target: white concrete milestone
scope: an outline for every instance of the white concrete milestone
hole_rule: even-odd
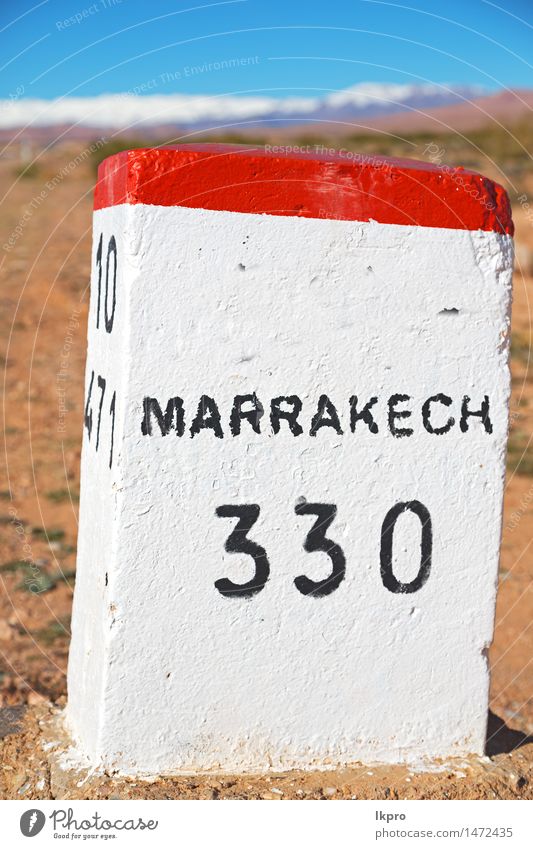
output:
[[[484,751],[489,679],[486,651],[492,639],[499,552],[509,396],[508,351],[512,240],[502,229],[434,226],[253,212],[134,200],[126,196],[95,211],[77,576],[69,669],[68,723],[81,750],[96,764],[129,774],[211,770],[252,771],[330,767],[356,762],[410,762]]]

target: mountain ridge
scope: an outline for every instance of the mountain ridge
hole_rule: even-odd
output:
[[[489,94],[481,86],[426,84],[422,85],[359,83],[350,88],[318,97],[295,97],[281,98],[245,95],[133,94],[106,94],[88,98],[64,98],[50,101],[30,98],[0,100],[0,129],[73,125],[96,128],[132,129],[163,125],[208,129],[214,121],[261,121],[262,125],[315,121],[341,121],[359,118],[382,116],[399,112],[423,110],[466,103]]]

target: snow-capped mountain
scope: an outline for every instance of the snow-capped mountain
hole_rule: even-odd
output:
[[[115,94],[84,98],[63,98],[55,100],[25,99],[0,100],[0,129],[70,126],[132,130],[154,126],[171,125],[190,128],[206,128],[221,125],[244,125],[258,122],[263,125],[280,125],[312,121],[345,122],[406,111],[422,111],[436,107],[471,102],[487,93],[482,87],[438,84],[414,85],[360,83],[350,88],[320,97],[300,97],[276,98],[259,96],[201,95],[176,94],[160,95]]]

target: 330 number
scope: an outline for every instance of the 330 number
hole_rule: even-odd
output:
[[[432,549],[432,522],[428,509],[418,500],[396,503],[386,515],[381,528],[380,567],[381,580],[386,589],[393,593],[412,593],[418,591],[426,582],[431,571]],[[242,584],[237,584],[227,578],[218,579],[214,585],[224,597],[251,597],[263,589],[270,576],[270,566],[266,550],[247,536],[260,514],[260,507],[256,504],[223,505],[215,509],[216,515],[221,518],[238,518],[237,523],[225,543],[225,550],[230,553],[242,553],[252,557],[256,569],[250,580]],[[304,595],[323,597],[337,589],[345,577],[346,560],[342,547],[325,536],[337,514],[337,507],[333,504],[303,502],[296,505],[295,512],[298,516],[315,515],[317,518],[308,533],[303,545],[305,552],[325,552],[331,560],[332,568],[330,574],[320,581],[314,581],[303,574],[294,579],[295,586]],[[412,512],[421,522],[420,564],[418,573],[412,581],[405,583],[398,580],[393,571],[393,537],[397,520],[404,512]]]

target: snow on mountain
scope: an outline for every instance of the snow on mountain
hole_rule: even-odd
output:
[[[209,127],[219,123],[256,121],[279,124],[306,121],[344,121],[368,116],[389,114],[404,110],[421,110],[473,100],[486,94],[485,89],[477,86],[415,85],[361,83],[350,88],[321,97],[309,98],[298,97],[276,98],[259,96],[199,95],[178,94],[160,95],[112,94],[86,98],[65,98],[54,100],[24,99],[0,100],[0,129],[65,125],[101,128],[135,129],[148,126],[169,124],[184,127]]]

